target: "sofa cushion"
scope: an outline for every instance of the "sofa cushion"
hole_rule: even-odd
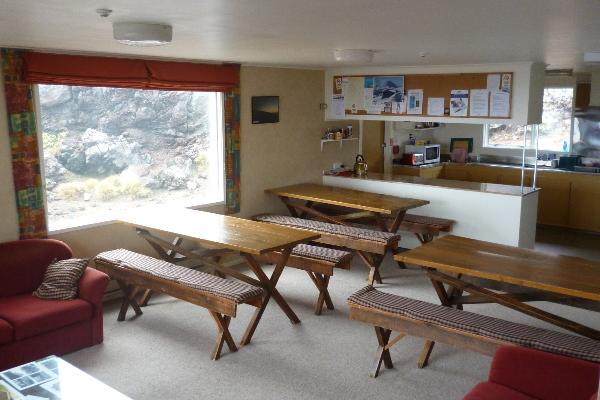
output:
[[[20,340],[41,334],[79,322],[91,319],[93,312],[93,306],[89,303],[81,299],[67,300],[45,300],[39,299],[29,294],[0,298],[0,317],[12,325],[14,332],[15,339]]]
[[[478,384],[465,396],[463,400],[537,400],[534,398],[523,394],[505,386],[490,382],[482,382]]]
[[[2,319],[0,319],[0,345],[2,344],[9,343],[13,341],[14,333],[13,327],[6,321]]]
[[[53,262],[49,265],[45,272],[44,277],[42,282],[33,295],[41,299],[60,300],[68,300],[76,298],[80,279],[89,261],[88,259],[67,259]]]

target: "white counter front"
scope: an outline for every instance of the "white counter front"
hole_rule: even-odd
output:
[[[455,220],[451,234],[503,244],[528,248],[533,248],[535,241],[538,195],[539,191],[528,188],[522,194],[519,187],[506,185],[494,185],[438,179],[430,179],[378,174],[371,174],[365,178],[334,176],[323,176],[323,184],[389,195],[427,200],[431,204],[411,210],[409,213]],[[415,240],[404,240],[413,237],[409,234],[402,234],[401,247],[415,247]]]

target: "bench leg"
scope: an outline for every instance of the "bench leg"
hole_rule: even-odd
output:
[[[215,360],[219,360],[221,356],[221,352],[224,344],[226,342],[231,352],[237,352],[237,347],[228,329],[231,317],[226,315],[222,315],[216,312],[208,310],[211,316],[215,322],[217,326],[218,332],[217,338],[214,349],[212,354],[211,359]]]
[[[370,374],[371,377],[376,378],[379,374],[382,361],[388,370],[389,369],[393,368],[393,365],[390,354],[388,344],[391,333],[391,330],[375,326],[374,327],[378,342],[379,345],[376,354],[372,372]]]
[[[434,341],[426,340],[425,342],[418,361],[418,368],[423,368],[428,365],[427,364],[435,343]]]
[[[360,257],[367,265],[370,270],[368,280],[368,284],[371,285],[376,281],[382,285],[382,280],[380,275],[379,268],[382,262],[384,257],[381,255],[377,255],[361,251],[356,251]]]
[[[146,289],[140,299],[139,305],[142,307],[143,307],[147,306],[149,301],[151,298],[153,294],[152,290],[148,289]]]
[[[315,306],[315,315],[321,315],[322,313],[323,306],[326,305],[328,309],[333,310],[334,308],[330,295],[328,291],[328,287],[330,276],[306,271],[315,285],[319,291],[319,296],[317,302]]]
[[[432,241],[434,239],[435,235],[436,234],[431,233],[427,233],[423,234],[415,233],[415,235],[419,240],[422,243],[420,244],[425,244]]]
[[[119,286],[124,295],[124,296],[118,316],[117,321],[124,321],[125,319],[128,308],[131,306],[135,312],[136,316],[142,315],[142,312],[135,298],[137,294],[138,290],[135,286],[125,284],[123,281],[117,280]]]

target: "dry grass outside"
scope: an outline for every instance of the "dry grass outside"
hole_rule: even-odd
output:
[[[89,200],[93,199],[103,201],[108,201],[124,197],[131,199],[140,199],[150,197],[151,191],[144,184],[136,180],[123,180],[117,174],[100,180],[96,179],[89,179],[63,183],[56,188],[56,192],[59,198],[65,200],[78,200],[82,199]]]

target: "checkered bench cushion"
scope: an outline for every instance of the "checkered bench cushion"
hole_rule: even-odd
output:
[[[352,258],[352,253],[346,251],[324,247],[304,244],[299,244],[294,247],[292,251],[292,255],[326,261],[337,264],[347,262]]]
[[[98,254],[94,260],[120,268],[135,270],[149,275],[176,282],[182,285],[207,293],[213,294],[233,301],[238,304],[254,298],[263,294],[263,289],[241,282],[226,279],[199,271],[177,265],[158,259],[137,253],[124,249],[117,249]]]
[[[600,341],[593,340],[588,338],[533,327],[443,306],[378,291],[371,286],[367,286],[350,296],[348,300],[350,305],[354,304],[395,314],[405,317],[500,340],[543,351],[560,354],[598,363],[600,362]]]
[[[324,222],[293,217],[289,216],[264,214],[253,217],[259,221],[271,223],[309,230],[316,232],[346,236],[351,238],[372,241],[387,244],[396,242],[400,239],[400,235],[394,233],[390,233],[368,229],[360,228],[349,226],[340,225]]]
[[[450,230],[451,226],[453,225],[454,221],[446,219],[438,218],[434,217],[417,215],[413,214],[406,214],[404,217],[402,222],[412,223],[413,224],[417,224],[430,225],[440,230],[446,231]]]

